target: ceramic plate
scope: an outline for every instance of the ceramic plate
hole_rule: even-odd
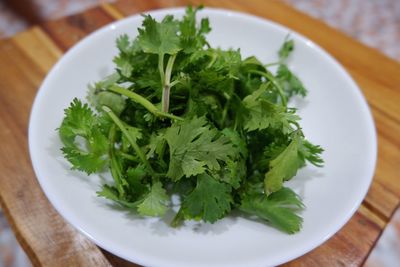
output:
[[[323,157],[326,163],[323,168],[305,167],[288,185],[301,195],[307,208],[302,214],[304,221],[303,229],[298,234],[288,235],[262,223],[234,216],[226,218],[214,224],[190,223],[178,229],[172,229],[164,220],[140,218],[133,213],[118,210],[103,199],[97,197],[96,192],[107,177],[93,175],[89,177],[82,173],[70,170],[70,165],[63,157],[60,150],[62,146],[55,129],[60,126],[64,110],[74,97],[85,98],[88,83],[97,81],[113,71],[112,59],[117,53],[114,40],[124,32],[133,37],[137,35],[137,28],[141,25],[142,17],[138,15],[110,24],[90,35],[70,50],[54,67],[44,81],[36,97],[32,110],[29,129],[29,142],[31,158],[35,172],[42,188],[49,200],[65,219],[101,247],[129,261],[148,266],[208,266],[267,266],[280,264],[300,256],[321,244],[338,231],[356,211],[367,191],[372,179],[376,158],[376,136],[373,121],[367,104],[360,90],[344,69],[326,52],[311,41],[289,29],[264,19],[245,14],[219,9],[206,9],[200,12],[199,17],[209,17],[213,29],[208,38],[211,45],[226,48],[240,48],[244,56],[255,55],[265,63],[277,61],[277,51],[288,32],[295,41],[296,48],[288,63],[310,91],[306,100],[298,99],[290,104],[299,108],[305,134],[313,143],[320,144],[325,150]],[[169,14],[182,17],[184,9],[161,9],[150,13],[158,20]]]

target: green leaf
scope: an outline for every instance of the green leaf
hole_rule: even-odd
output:
[[[96,83],[95,85],[96,89],[100,89],[105,90],[107,89],[116,83],[121,79],[121,77],[118,72],[112,73],[114,74],[109,75],[102,80]]]
[[[138,29],[139,33],[138,39],[138,44],[145,53],[150,53],[162,55],[167,54],[171,55],[175,54],[181,50],[180,39],[177,33],[178,31],[178,22],[174,20],[172,16],[167,16],[161,21],[163,22],[158,22],[153,18],[149,15],[145,15],[144,20],[142,24],[143,27]]]
[[[126,103],[125,99],[121,97],[121,96],[111,92],[105,91],[99,91],[101,92],[94,93],[91,97],[91,103],[96,109],[100,111],[102,107],[102,106],[106,106],[110,108],[115,113],[119,115],[125,108],[126,107]]]
[[[297,76],[290,71],[286,65],[282,64],[280,65],[279,65],[276,77],[280,83],[288,98],[292,97],[294,95],[300,95],[304,98],[306,96],[307,92],[306,88],[304,87],[302,83]]]
[[[72,165],[72,169],[83,171],[89,174],[101,170],[107,162],[108,144],[108,140],[101,130],[98,118],[89,107],[88,105],[75,98],[71,103],[69,108],[65,110],[65,117],[59,129],[59,134],[64,146],[62,149],[63,153],[66,158]],[[76,140],[78,136],[82,137],[84,143],[80,143]]]
[[[265,193],[268,195],[281,189],[284,181],[288,180],[296,174],[298,169],[302,166],[302,161],[300,157],[299,159],[299,154],[298,150],[299,146],[299,135],[295,134],[293,139],[287,147],[274,159],[270,161],[270,170],[266,173],[264,181]]]
[[[162,186],[161,182],[155,182],[152,187],[150,192],[146,195],[142,202],[138,205],[138,211],[140,215],[147,216],[163,216],[167,210],[168,208],[169,197],[166,193],[165,189]]]
[[[176,122],[171,127],[166,129],[165,138],[169,146],[170,152],[170,164],[167,176],[176,181],[184,176],[188,177],[200,174],[205,172],[207,167],[210,170],[220,170],[220,163],[217,161],[226,161],[229,157],[233,155],[235,151],[227,138],[223,136],[219,136],[218,131],[210,126],[204,117],[198,118],[196,117],[192,119],[187,119],[182,122]]]
[[[240,187],[240,183],[244,180],[245,180],[247,168],[245,159],[239,158],[235,160],[227,160],[226,163],[219,172],[214,172],[213,174],[215,178],[226,183],[230,185],[235,189],[237,189]]]
[[[299,118],[295,113],[293,109],[287,109],[280,105],[274,104],[262,96],[265,92],[265,87],[261,86],[258,90],[254,91],[251,95],[246,96],[242,101],[243,105],[247,112],[245,116],[244,128],[248,131],[260,130],[268,128],[273,129],[280,130],[282,133],[287,134],[293,131],[292,124],[297,122]]]
[[[303,138],[302,138],[300,143],[299,141],[299,153],[302,159],[303,159],[304,165],[306,160],[312,164],[318,167],[322,167],[324,162],[325,161],[321,158],[321,154],[324,150],[318,145],[314,145],[308,141]]]
[[[148,151],[146,155],[147,158],[153,158],[157,155],[159,156],[163,156],[162,154],[164,149],[166,140],[165,140],[163,131],[157,134],[152,134],[150,137],[150,139],[148,147]]]
[[[134,142],[137,143],[138,140],[142,139],[143,135],[142,134],[142,130],[139,128],[127,125],[126,123],[125,126],[127,133]],[[126,135],[122,135],[121,142],[122,140],[122,149],[125,151],[127,151],[129,147],[131,147],[130,141],[129,141],[127,136]]]
[[[233,146],[237,151],[236,150],[236,154],[240,154],[242,157],[246,158],[248,154],[248,151],[246,142],[242,136],[236,131],[233,130],[229,128],[226,128],[222,130],[222,134],[228,138],[230,138],[229,139]]]
[[[127,54],[131,52],[130,49],[130,43],[128,35],[124,34],[117,38],[116,42],[117,48],[121,51],[119,52],[125,53]]]
[[[85,152],[77,148],[72,146],[68,146],[61,149],[65,157],[72,165],[71,169],[74,169],[86,172],[88,174],[90,174],[102,170],[106,162],[106,160],[100,156],[96,154],[88,152]]]
[[[103,184],[102,190],[96,192],[98,196],[103,197],[112,201],[124,207],[129,208],[135,208],[137,207],[137,203],[133,202],[129,202],[125,200],[126,199],[120,197],[118,191],[115,187],[105,184],[104,186]]]
[[[183,212],[186,218],[195,219],[202,219],[206,222],[213,223],[224,216],[231,209],[232,197],[230,194],[231,190],[230,186],[227,185],[218,181],[206,173],[203,173],[197,177],[197,184],[194,190],[183,200],[182,207]]]
[[[279,50],[278,54],[281,61],[286,60],[294,49],[294,41],[290,39],[290,40],[286,37],[284,42],[280,49]]]
[[[119,55],[114,58],[113,61],[117,66],[119,71],[122,76],[126,77],[130,77],[132,74],[132,72],[134,69],[130,61],[129,57],[128,57],[124,55]]]
[[[129,167],[127,171],[126,172],[126,179],[129,186],[130,192],[130,193],[135,199],[139,199],[140,198],[147,192],[148,192],[148,187],[144,184],[142,183],[143,179],[147,176],[147,174],[145,166],[141,165],[134,167]]]
[[[203,9],[200,7],[193,9],[191,6],[187,7],[185,15],[179,24],[180,32],[181,45],[183,48],[185,53],[193,53],[197,51],[203,47],[207,43],[204,35],[208,33],[211,29],[209,25],[209,22],[207,18],[202,18],[199,29],[196,24],[196,14],[198,10]]]
[[[254,215],[269,222],[273,226],[287,233],[292,234],[298,232],[301,228],[303,219],[295,212],[302,210],[304,207],[298,195],[288,188],[282,188],[278,191],[273,193],[267,197],[263,194],[252,194],[247,196],[243,199],[239,209],[251,215]]]
[[[225,79],[228,78],[239,79],[237,78],[239,70],[239,69],[242,64],[241,54],[239,49],[235,50],[229,49],[230,50],[213,49],[209,49],[209,51],[211,51],[215,54],[212,56],[216,58],[215,59],[209,66],[213,69],[211,70],[221,72],[225,74]]]

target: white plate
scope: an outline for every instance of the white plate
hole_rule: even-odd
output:
[[[56,129],[60,124],[63,117],[63,111],[74,97],[85,98],[88,83],[96,81],[113,71],[112,57],[116,55],[115,40],[121,33],[127,33],[132,37],[137,34],[137,28],[141,25],[142,17],[138,15],[111,24],[90,35],[74,47],[58,62],[45,79],[36,97],[31,114],[29,130],[29,145],[33,166],[41,186],[49,200],[65,219],[101,247],[123,258],[147,266],[230,266],[267,266],[281,264],[304,254],[324,242],[341,228],[355,212],[365,195],[372,180],[376,159],[376,133],[368,106],[358,87],[342,67],[332,57],[311,41],[288,29],[267,20],[244,14],[220,9],[205,9],[198,15],[209,17],[213,29],[208,38],[212,46],[240,48],[244,56],[255,55],[265,63],[277,60],[276,52],[289,32],[297,45],[289,64],[309,89],[309,94],[305,100],[294,101],[303,119],[301,123],[308,139],[326,149],[323,156],[326,163],[324,168],[305,167],[288,185],[302,196],[307,209],[302,213],[304,224],[300,234],[288,235],[261,223],[238,217],[230,217],[213,224],[189,224],[179,229],[172,229],[163,221],[156,219],[144,219],[111,207],[106,200],[98,198],[95,193],[103,182],[102,178],[96,175],[89,176],[72,170],[60,152],[61,145]],[[158,20],[168,14],[181,16],[184,9],[166,9],[150,12]]]

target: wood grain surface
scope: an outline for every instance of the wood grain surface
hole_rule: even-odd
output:
[[[100,249],[78,232],[61,218],[42,193],[32,169],[29,157],[27,143],[27,130],[29,114],[34,97],[45,75],[63,53],[88,34],[111,21],[152,9],[186,5],[188,1],[156,0],[144,1],[120,0],[113,4],[106,4],[73,16],[50,22],[34,27],[7,40],[0,41],[0,136],[2,142],[0,149],[0,203],[19,241],[35,266],[137,266]],[[371,108],[377,128],[379,146],[377,168],[373,183],[362,205],[354,216],[337,234],[322,245],[309,253],[287,264],[291,266],[358,266],[363,263],[398,205],[400,198],[400,183],[398,174],[400,161],[400,64],[338,32],[322,23],[295,10],[278,1],[247,0],[227,1],[195,0],[190,2],[194,4],[203,3],[207,6],[220,7],[249,13],[275,21],[301,33],[321,46],[334,56],[349,72],[361,88]]]

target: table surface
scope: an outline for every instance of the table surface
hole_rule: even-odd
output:
[[[2,141],[0,149],[0,203],[11,226],[18,240],[35,266],[138,266],[127,262],[99,248],[62,219],[47,200],[38,184],[29,159],[27,134],[29,114],[35,94],[46,74],[63,53],[88,34],[102,26],[126,16],[157,8],[187,5],[188,1],[180,0],[161,0],[141,1],[121,0],[111,4],[105,3],[79,14],[53,21],[36,26],[9,39],[0,41],[0,137]],[[357,266],[363,263],[390,219],[400,200],[400,183],[398,174],[400,161],[400,64],[342,34],[319,21],[297,11],[278,1],[252,0],[230,1],[192,0],[191,3],[224,8],[246,12],[275,21],[301,33],[321,46],[334,56],[347,70],[360,86],[372,110],[378,133],[378,162],[373,182],[367,195],[359,209],[346,225],[335,235],[321,246],[286,265],[301,266]]]

